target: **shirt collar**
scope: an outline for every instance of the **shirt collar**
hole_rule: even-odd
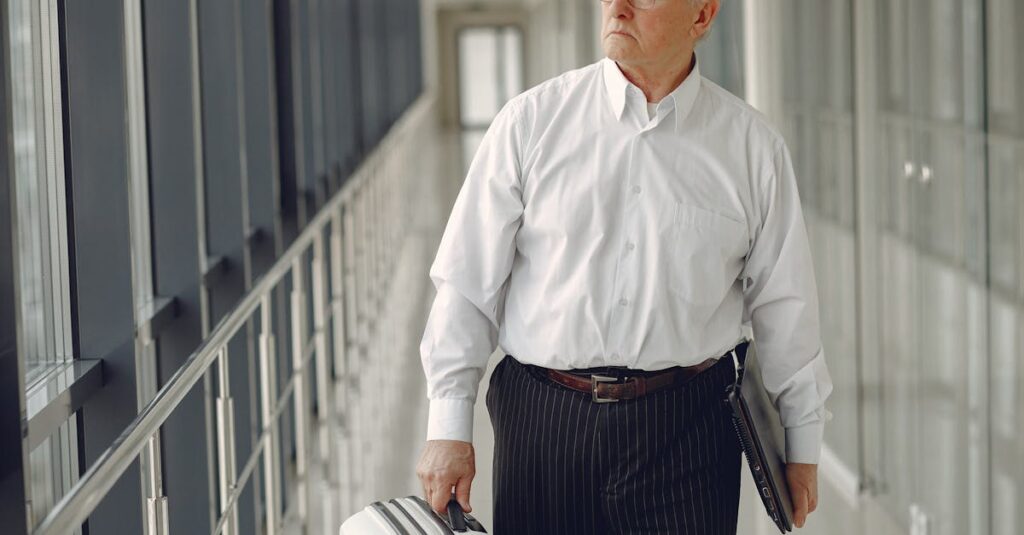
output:
[[[677,132],[681,131],[684,121],[691,111],[700,88],[701,75],[699,69],[699,63],[694,53],[692,63],[692,69],[685,79],[665,98],[673,98],[676,113],[675,118]],[[624,75],[615,61],[605,56],[603,60],[603,67],[604,81],[609,99],[608,101],[617,120],[621,120],[624,112],[627,86],[632,86],[638,90]]]

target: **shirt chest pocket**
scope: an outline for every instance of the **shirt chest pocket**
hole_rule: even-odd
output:
[[[667,249],[668,269],[668,291],[676,297],[694,305],[718,306],[723,300],[728,289],[735,280],[741,267],[748,243],[748,234],[746,224],[736,219],[689,203],[676,203],[669,235],[670,242]]]

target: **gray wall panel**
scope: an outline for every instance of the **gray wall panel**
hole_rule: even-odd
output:
[[[136,392],[133,336],[134,332],[127,185],[126,109],[123,72],[122,3],[117,0],[98,0],[90,2],[67,2],[65,6],[66,74],[68,186],[74,208],[70,219],[74,237],[73,257],[75,345],[77,356],[104,359],[105,387],[86,403],[82,411],[85,466],[91,465],[134,418],[136,411]],[[89,518],[91,532],[115,535],[140,533],[141,525],[138,463],[133,464]]]

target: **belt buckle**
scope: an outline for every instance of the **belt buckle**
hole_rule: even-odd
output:
[[[598,384],[602,382],[614,382],[618,379],[614,377],[599,375],[593,374],[595,375],[591,375],[591,381],[592,401],[596,403],[607,403],[620,401],[619,399],[611,398],[604,398],[598,397],[597,390]]]

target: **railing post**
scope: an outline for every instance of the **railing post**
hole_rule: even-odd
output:
[[[303,260],[304,254],[300,254],[292,261],[292,284],[291,307],[292,331],[292,373],[295,384],[293,392],[293,402],[295,422],[295,441],[296,459],[295,463],[296,483],[296,495],[295,500],[298,517],[302,523],[302,533],[308,532],[308,458],[307,439],[309,431],[308,418],[308,379],[306,371],[305,356],[307,341],[306,335],[307,329],[305,280]]]
[[[356,193],[353,204],[353,247],[355,252],[354,265],[354,278],[356,286],[355,304],[357,324],[356,342],[359,348],[357,366],[361,369],[366,354],[365,349],[368,342],[368,309],[367,305],[371,296],[367,263],[369,244],[365,221],[366,205],[366,191],[362,187]]]
[[[352,350],[350,364],[352,370],[350,415],[352,423],[350,435],[353,467],[350,477],[352,484],[354,507],[363,502],[364,462],[363,458],[365,449],[362,442],[364,437],[362,405],[360,391],[366,386],[362,384],[365,379],[362,375],[367,346],[367,316],[365,307],[367,291],[364,266],[366,242],[363,232],[364,192],[361,185],[353,194],[351,210],[346,212],[348,219],[346,227],[347,246],[351,252],[349,256],[350,271],[348,286],[351,290],[348,299],[352,313],[353,335],[350,342]]]
[[[367,234],[368,249],[367,262],[367,272],[369,279],[370,300],[369,301],[372,317],[376,320],[380,304],[380,283],[381,275],[379,271],[380,245],[379,240],[381,228],[375,224],[375,217],[380,214],[380,179],[382,175],[382,158],[375,158],[373,179],[368,185],[367,204],[369,208],[365,211],[366,217],[364,221]]]
[[[139,460],[141,469],[143,494],[146,506],[143,512],[146,535],[168,535],[168,503],[163,491],[162,476],[162,459],[159,429],[149,440],[147,446],[140,455]],[[156,346],[147,323],[139,331],[136,341],[137,347],[136,351],[139,380],[137,384],[137,401],[139,407],[144,407],[157,393]]]
[[[217,359],[218,365],[218,385],[219,395],[216,401],[217,427],[217,439],[219,490],[221,507],[220,511],[221,515],[230,515],[222,533],[229,535],[238,535],[238,515],[237,508],[233,506],[229,508],[227,504],[236,484],[236,467],[235,434],[233,407],[233,400],[230,394],[228,350],[226,345],[220,349]]]
[[[339,421],[340,414],[335,412],[344,410],[347,406],[347,390],[348,372],[346,365],[347,349],[346,338],[347,334],[346,325],[345,288],[343,246],[342,211],[347,208],[343,205],[332,215],[330,241],[330,267],[334,377],[333,395],[330,401],[330,412],[328,416],[332,422]],[[344,469],[347,476],[348,462],[346,428],[351,425],[347,419],[341,421],[344,425],[336,433],[332,430],[331,438],[338,441],[336,451],[335,466],[330,468],[339,490],[338,502],[340,506],[340,517],[345,519],[350,513],[350,493],[347,486],[341,484]]]
[[[280,504],[280,494],[281,484],[279,476],[280,457],[279,446],[279,429],[274,416],[277,400],[276,368],[274,355],[275,342],[271,312],[271,289],[261,297],[260,314],[260,327],[261,331],[259,346],[261,417],[263,429],[271,431],[264,436],[263,463],[266,535],[276,535],[280,526],[281,517]]]
[[[368,337],[371,345],[366,357],[374,360],[369,363],[370,381],[367,390],[378,392],[385,392],[381,383],[381,370],[382,364],[379,359],[381,353],[382,317],[381,313],[383,300],[382,291],[381,237],[383,229],[380,225],[379,217],[381,212],[381,184],[385,175],[386,164],[383,156],[375,159],[373,180],[370,186],[367,202],[370,208],[366,212],[365,225],[368,233],[367,238],[370,245],[370,254],[367,259],[367,270],[370,277],[371,294],[369,315],[370,319]],[[365,479],[369,484],[367,489],[372,497],[377,494],[377,480],[371,476],[381,467],[382,448],[370,448],[369,443],[377,437],[382,437],[381,430],[383,426],[381,415],[382,407],[377,403],[368,403],[363,406],[372,430],[366,438],[366,450],[370,459],[364,466]],[[381,155],[387,153],[382,150]]]
[[[335,438],[333,411],[333,392],[334,382],[330,376],[327,341],[327,317],[328,311],[327,280],[327,258],[322,229],[314,238],[314,254],[312,268],[313,319],[317,394],[317,420],[321,466],[326,473],[325,478],[328,493],[320,500],[326,526],[333,526],[336,511],[337,489]]]
[[[397,259],[401,252],[399,245],[401,243],[397,238],[396,230],[399,226],[400,216],[395,210],[396,201],[400,192],[396,189],[397,177],[401,176],[401,153],[405,150],[401,139],[402,135],[398,134],[399,138],[393,139],[394,153],[389,160],[389,171],[385,186],[384,196],[386,204],[383,216],[387,231],[386,235],[385,250],[388,255],[388,264],[389,270],[394,267]],[[392,278],[385,279],[390,283]]]
[[[146,515],[146,533],[153,535],[165,535],[169,533],[168,512],[168,498],[163,494],[162,485],[162,476],[156,462],[148,462],[147,467],[147,476],[146,481],[148,485]],[[143,456],[151,460],[156,460],[160,459],[159,436],[159,431],[150,437]]]

